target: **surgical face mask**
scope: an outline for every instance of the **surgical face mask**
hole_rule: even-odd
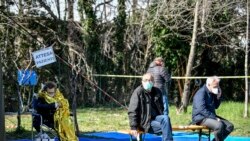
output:
[[[151,91],[152,87],[153,87],[153,83],[148,81],[147,82],[143,82],[142,84],[144,89],[147,91]]]
[[[215,95],[219,94],[219,89],[217,88],[212,88],[212,90],[211,90],[213,94],[217,94]]]

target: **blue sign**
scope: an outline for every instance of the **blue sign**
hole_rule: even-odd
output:
[[[35,71],[29,70],[18,70],[17,73],[18,84],[21,86],[24,85],[28,85],[32,86],[37,85],[37,75]]]

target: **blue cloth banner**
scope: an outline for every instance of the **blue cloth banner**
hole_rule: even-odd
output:
[[[18,70],[17,73],[18,84],[21,86],[26,85],[32,86],[37,85],[37,75],[35,71],[29,70]]]

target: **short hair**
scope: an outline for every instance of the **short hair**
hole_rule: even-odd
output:
[[[142,77],[142,81],[145,81],[145,77],[148,76],[150,76],[150,78],[153,82],[154,80],[154,78],[152,74],[150,73],[145,73]]]
[[[216,81],[219,82],[220,82],[220,78],[217,76],[210,76],[212,77],[208,77],[206,81],[206,85],[207,87],[209,83],[210,84]]]
[[[57,84],[55,82],[49,81],[47,82],[46,82],[44,87],[43,90],[47,90],[49,88],[50,89],[55,88],[56,89],[57,88]]]

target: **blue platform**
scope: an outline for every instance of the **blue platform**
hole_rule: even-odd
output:
[[[89,135],[90,139],[92,137],[96,137],[100,139],[94,139],[98,141],[129,141],[130,136],[127,134],[120,133],[116,132],[97,132],[99,133],[95,133],[85,134],[87,138]],[[198,135],[197,133],[185,132],[173,132],[174,141],[198,141]],[[230,136],[224,141],[250,141],[250,137],[244,137]],[[144,136],[145,140],[146,141],[161,141],[161,136],[159,136],[152,134],[147,134]],[[206,141],[208,140],[207,136],[202,136],[202,141]],[[211,140],[213,139],[213,135],[211,133]],[[100,140],[102,139],[107,139],[105,140]],[[85,141],[85,138],[84,140],[81,141]],[[90,140],[93,141],[95,141],[94,140]]]
[[[91,133],[83,134],[80,138],[79,136],[79,141],[129,141],[130,137],[128,134],[126,134],[115,132],[94,132],[96,133]],[[189,132],[173,132],[174,136],[174,141],[198,141],[198,134]],[[230,136],[224,141],[250,141],[250,137],[249,137]],[[161,136],[159,136],[152,134],[147,134],[144,136],[145,140],[146,141],[161,141]],[[17,141],[32,141],[29,139],[21,139],[19,140],[14,140]],[[202,141],[206,141],[208,140],[206,136],[202,136]],[[211,139],[213,139],[213,135],[211,133]]]

